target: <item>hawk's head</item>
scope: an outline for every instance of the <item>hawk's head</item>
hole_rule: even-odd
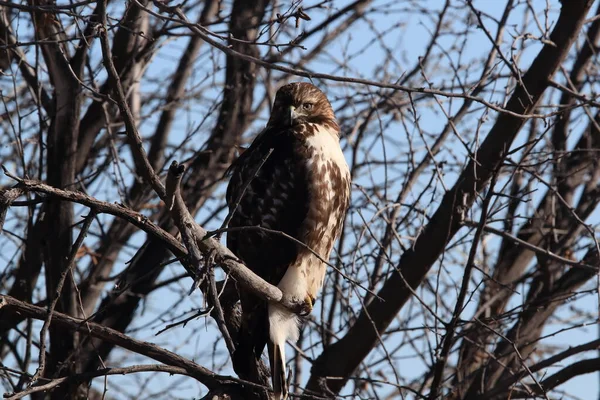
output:
[[[270,118],[268,124],[270,126],[283,126],[288,127],[305,123],[312,123],[329,125],[337,131],[339,130],[332,108],[325,94],[315,86],[306,82],[297,82],[284,85],[278,91],[272,109]]]

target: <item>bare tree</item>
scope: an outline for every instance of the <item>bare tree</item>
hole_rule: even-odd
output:
[[[246,268],[219,240],[226,233],[224,195],[226,168],[264,125],[276,89],[288,81],[311,79],[333,101],[354,183],[350,209],[321,296],[291,352],[291,396],[302,398],[426,398],[431,399],[576,398],[571,382],[596,382],[600,369],[598,323],[600,247],[598,241],[600,186],[600,2],[591,0],[478,2],[469,0],[393,1],[186,1],[176,4],[158,0],[56,2],[51,0],[30,0],[26,4],[0,0],[0,95],[2,99],[0,162],[5,170],[0,189],[0,376],[7,399],[146,398],[268,399],[268,368],[261,360],[252,376],[236,377],[230,357],[236,346],[240,321],[239,290],[244,289],[294,310],[295,302]]]

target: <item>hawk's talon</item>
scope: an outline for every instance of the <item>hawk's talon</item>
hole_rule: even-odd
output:
[[[314,301],[311,296],[307,296],[304,300],[304,301],[300,306],[298,313],[299,316],[304,317],[308,316],[312,311],[313,307]]]

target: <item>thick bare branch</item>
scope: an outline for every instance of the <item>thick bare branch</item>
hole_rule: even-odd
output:
[[[219,385],[237,380],[233,378],[217,375],[201,366],[176,354],[163,349],[151,343],[137,340],[112,329],[97,324],[56,312],[53,317],[54,324],[66,330],[75,331],[110,342],[123,348],[150,358],[170,366],[179,367],[198,380],[210,389]],[[0,308],[8,308],[16,310],[30,318],[42,320],[46,319],[48,313],[45,309],[25,303],[3,294],[0,298]]]
[[[414,289],[420,284],[449,241],[461,226],[461,216],[471,207],[477,196],[486,185],[493,172],[506,156],[512,142],[523,125],[524,120],[515,115],[505,113],[500,115],[476,154],[463,171],[456,184],[444,197],[440,205],[423,232],[418,238],[413,247],[404,253],[396,269],[378,294],[384,301],[371,303],[361,314],[354,325],[345,336],[325,350],[314,364],[307,389],[319,393],[324,393],[326,377],[333,376],[343,378],[326,384],[335,394],[340,391],[349,376],[377,343],[378,335],[384,331],[413,292],[405,288],[404,281]],[[564,4],[551,36],[552,45],[546,43],[523,78],[524,87],[518,85],[507,104],[507,109],[518,115],[530,114],[540,99],[549,82],[572,45],[593,2],[582,0]]]

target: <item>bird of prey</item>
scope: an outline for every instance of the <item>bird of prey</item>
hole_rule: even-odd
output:
[[[249,148],[243,152],[230,168],[231,177],[227,190],[226,198],[230,211],[229,228],[254,227],[250,229],[229,229],[226,244],[252,271],[300,303],[305,304],[304,313],[309,314],[323,283],[328,259],[335,241],[340,236],[350,196],[350,173],[339,143],[340,130],[329,101],[322,91],[311,84],[302,82],[287,84],[278,90],[267,126],[255,139]],[[242,324],[233,358],[235,371],[243,378],[256,381],[256,365],[267,343],[275,400],[287,399],[285,344],[287,340],[296,341],[298,337],[298,314],[277,303],[269,303],[241,288]]]

